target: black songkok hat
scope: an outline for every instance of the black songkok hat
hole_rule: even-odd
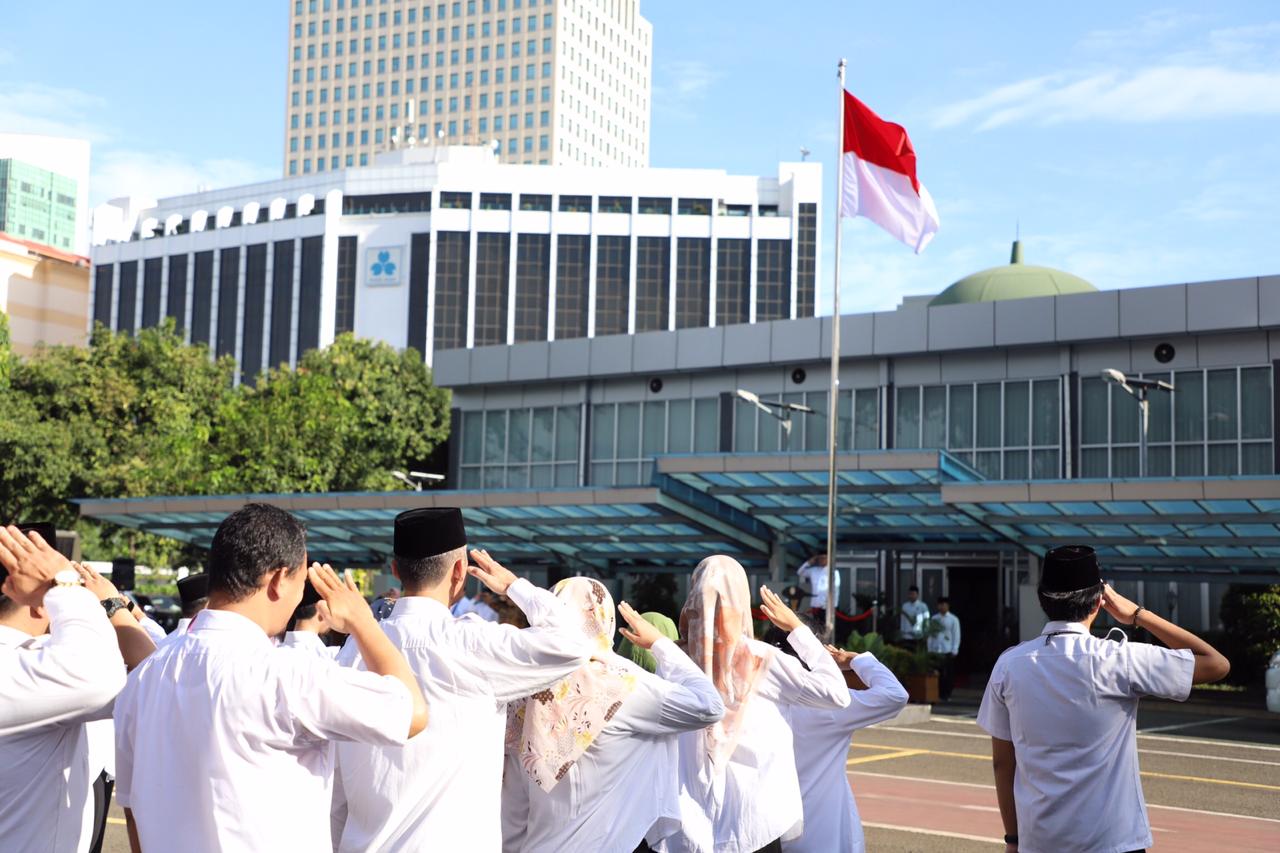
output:
[[[190,574],[176,582],[177,588],[181,602],[184,607],[189,606],[209,595],[209,575],[205,571],[200,573]]]
[[[1102,583],[1100,568],[1095,551],[1092,547],[1081,545],[1068,545],[1052,549],[1046,553],[1043,562],[1041,576],[1041,587],[1044,592],[1065,593],[1088,589]]]
[[[410,510],[400,513],[394,520],[394,555],[408,559],[418,559],[440,555],[466,546],[467,542],[465,527],[461,510],[455,507],[441,508],[425,508]]]

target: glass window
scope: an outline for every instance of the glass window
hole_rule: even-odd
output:
[[[1273,434],[1272,419],[1273,412],[1272,403],[1271,369],[1266,367],[1246,368],[1241,370],[1240,406],[1241,410],[1241,438],[1246,439],[1271,439]]]
[[[719,450],[720,407],[718,398],[698,398],[694,403],[694,452],[702,453],[715,452]]]
[[[558,236],[556,279],[556,339],[585,337],[587,333],[587,310],[590,267],[590,237],[586,235],[565,235]]]
[[[910,387],[898,389],[895,395],[895,439],[894,446],[898,448],[915,448],[920,446],[920,405],[920,387]]]
[[[790,317],[791,266],[791,244],[790,240],[760,239],[757,243],[757,294],[756,319],[760,322]]]
[[[976,407],[976,447],[1001,447],[1002,412],[1001,383],[982,383],[977,386]]]
[[[667,403],[667,444],[665,450],[670,453],[689,453],[692,448],[692,420],[693,406],[691,400],[674,400]],[[646,425],[646,442],[648,439],[648,429]]]
[[[631,197],[609,196],[600,196],[598,204],[598,212],[605,213],[631,213]],[[532,114],[527,114],[528,124],[531,124]]]
[[[947,386],[931,386],[923,388],[923,410],[921,419],[922,437],[920,446],[928,448],[947,448]]]
[[[539,194],[521,194],[519,198],[519,210],[542,211],[551,211],[551,196]]]
[[[974,393],[972,385],[950,386],[950,409],[948,415],[949,448],[969,448],[974,446]]]
[[[676,328],[703,327],[709,325],[710,257],[710,238],[680,237],[677,241],[676,296]],[[645,212],[642,198],[640,213]],[[670,209],[670,203],[667,199],[667,213]]]
[[[596,277],[596,313],[595,332],[596,336],[628,333],[630,258],[630,238],[623,236],[602,236],[597,236]]]
[[[750,309],[750,285],[751,273],[750,240],[745,238],[720,238],[716,241],[717,251],[717,289],[716,316],[717,326],[748,322]]]
[[[1210,441],[1233,440],[1238,437],[1236,369],[1207,371],[1207,432]]]
[[[559,210],[563,212],[591,212],[591,196],[565,195],[561,195],[559,199]]]
[[[1030,405],[1029,382],[1006,382],[1004,389],[1003,445],[1007,447],[1026,446],[1030,444],[1029,437],[1030,426],[1029,419]],[[980,400],[980,420],[982,417],[981,410],[982,402]],[[1005,475],[1012,480],[1016,477]],[[984,443],[980,441],[985,446],[995,446]]]
[[[671,199],[667,198],[640,197],[638,201],[638,212],[642,214],[647,214],[670,215],[671,211]]]
[[[669,313],[670,255],[670,237],[639,237],[637,241],[635,330],[639,332],[664,330],[668,328]]]
[[[711,199],[704,198],[698,199],[690,199],[680,198],[678,204],[678,215],[711,215],[712,204]]]
[[[859,449],[877,449],[879,445],[879,388],[857,389],[854,393],[854,448]],[[821,447],[825,449],[825,436]]]
[[[507,339],[510,233],[478,233],[476,255],[474,341],[476,346],[505,344]]]

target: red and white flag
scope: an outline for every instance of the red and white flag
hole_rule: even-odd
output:
[[[916,155],[906,131],[902,126],[883,120],[857,98],[845,91],[844,98],[842,217],[862,216],[870,219],[919,254],[925,248],[939,227],[939,219],[933,200],[916,176]]]

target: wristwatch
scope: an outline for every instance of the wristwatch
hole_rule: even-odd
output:
[[[108,619],[112,618],[118,611],[127,607],[128,601],[123,597],[117,596],[102,600],[101,603],[106,613]]]
[[[1004,842],[1008,845],[1018,845],[1018,835],[1014,834],[1006,834],[1004,837]]]
[[[58,572],[54,575],[54,586],[65,587],[82,586],[83,584],[81,577],[74,569],[65,569]]]

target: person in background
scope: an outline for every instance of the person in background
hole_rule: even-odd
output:
[[[853,671],[862,687],[849,690],[850,704],[842,709],[824,709],[787,705],[785,715],[792,732],[796,766],[803,804],[804,831],[801,837],[781,843],[784,853],[862,853],[865,849],[863,831],[855,800],[848,781],[846,764],[850,739],[857,730],[894,718],[907,703],[908,694],[896,677],[868,651],[858,654],[826,645],[826,650],[841,669]],[[789,646],[782,651],[794,654]]]
[[[404,594],[381,627],[393,644],[403,650],[432,707],[432,727],[405,747],[339,743],[333,807],[336,849],[344,851],[429,850],[496,853],[502,844],[500,809],[507,704],[550,687],[583,665],[593,651],[574,622],[575,616],[557,597],[516,576],[482,551],[471,551],[475,566],[468,567],[465,526],[459,508],[422,508],[402,513],[395,518],[393,570],[404,586]],[[469,574],[494,592],[507,594],[525,611],[533,628],[521,630],[484,621],[473,613],[456,619],[448,610],[460,597]],[[350,643],[338,657],[345,668],[365,665]]]
[[[136,665],[156,647],[109,580],[84,565],[71,563],[51,548],[38,533],[29,536],[10,528],[0,530],[0,567],[7,573],[0,602],[0,692],[6,718],[26,710],[34,714],[26,723],[0,732],[0,844],[6,850],[88,851],[100,844],[111,792],[107,753],[90,751],[90,727],[111,716],[111,701],[124,683],[126,670]],[[77,665],[96,668],[95,672],[78,672]],[[55,579],[52,589],[45,578]]]
[[[427,705],[406,661],[385,636],[351,577],[341,578],[326,565],[307,568],[304,526],[286,510],[250,502],[224,519],[212,539],[209,562],[209,604],[183,636],[154,653],[133,672],[115,704],[117,755],[117,800],[124,809],[133,851],[180,849],[187,853],[233,850],[330,850],[331,741],[357,740],[400,746],[427,727]],[[272,644],[296,610],[308,577],[323,599],[321,608],[331,626],[349,632],[368,665],[368,672],[341,669],[310,655],[284,653]]]
[[[953,691],[955,674],[955,659],[960,648],[961,628],[959,618],[950,611],[949,599],[945,596],[937,598],[938,613],[933,616],[932,621],[939,627],[928,636],[927,647],[929,652],[940,656],[939,667],[940,672],[939,683],[940,700],[944,702],[948,701]]]
[[[709,678],[674,644],[624,602],[617,609],[629,626],[622,631],[633,647],[651,652],[659,664],[654,675],[611,651],[616,622],[613,599],[600,581],[577,576],[559,582],[553,591],[578,617],[575,624],[595,649],[589,662],[543,692],[508,706],[507,749],[514,757],[515,779],[504,781],[504,849],[530,853],[560,853],[577,849],[597,853],[630,853],[646,843],[655,843],[675,831],[680,821],[677,736],[682,732],[700,730],[721,720],[725,705]],[[526,790],[512,793],[513,784]]]
[[[899,630],[900,639],[905,646],[914,650],[924,636],[929,618],[929,611],[927,605],[920,599],[918,586],[912,585],[908,588],[907,601],[901,606]]]
[[[184,636],[188,631],[196,615],[208,606],[209,597],[209,574],[204,572],[190,574],[178,579],[176,583],[182,614],[174,630],[164,640],[158,641],[157,645],[162,647]]]
[[[473,599],[471,611],[484,621],[496,623],[500,622],[500,617],[497,608],[498,604],[496,595],[491,590],[482,588]]]
[[[618,655],[630,659],[639,666],[649,672],[656,673],[657,669],[657,660],[649,648],[640,647],[631,642],[624,633],[618,647]],[[655,628],[661,636],[674,642],[679,642],[679,633],[676,625],[673,620],[661,613],[651,611],[641,614],[641,618]]]
[[[828,600],[828,555],[824,553],[814,555],[800,566],[797,573],[802,583],[807,584],[810,594],[809,609],[821,611],[819,619],[824,619]],[[840,592],[840,576],[837,572],[834,576],[835,584],[834,594],[829,597],[838,605]]]
[[[328,622],[319,607],[319,595],[309,582],[304,596],[291,618],[281,643],[282,647],[294,648],[327,660],[335,660],[341,648],[325,644],[325,640],[329,630]]]
[[[1230,671],[1227,659],[1205,641],[1121,596],[1103,582],[1096,554],[1089,546],[1073,545],[1053,549],[1043,557],[1038,593],[1041,608],[1049,620],[1040,636],[1003,652],[993,669],[976,721],[991,737],[997,797],[1007,851],[1138,851],[1153,844],[1140,780],[1136,744],[1136,715],[1140,696],[1154,696],[1180,701],[1187,700],[1193,684],[1218,681]],[[1102,608],[1121,624],[1145,629],[1166,646],[1096,638],[1089,631]]]
[[[391,614],[394,608],[396,603],[399,599],[400,591],[398,587],[393,585],[386,590],[383,595],[374,601],[371,606],[372,611],[376,620],[380,622]]]
[[[681,826],[677,832],[659,841],[655,849],[672,853],[714,850],[718,853],[750,853],[757,850],[780,851],[781,841],[799,837],[803,830],[803,809],[790,729],[786,721],[787,704],[832,709],[846,708],[851,700],[841,672],[815,636],[772,590],[761,586],[762,611],[773,624],[787,633],[798,660],[753,637],[750,591],[744,569],[733,558],[717,554],[702,560],[691,577],[689,594],[679,622],[688,655],[711,678],[723,700],[727,713],[716,725],[680,736]]]

